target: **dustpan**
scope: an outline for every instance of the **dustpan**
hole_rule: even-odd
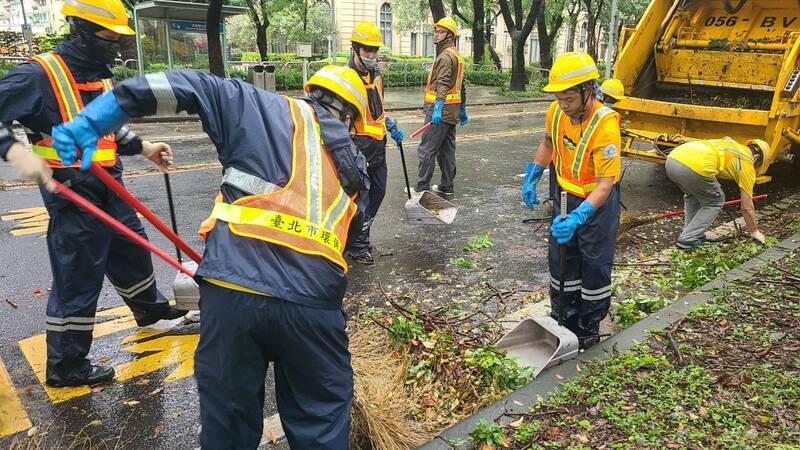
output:
[[[424,191],[416,195],[412,195],[409,183],[403,148],[402,144],[398,142],[398,147],[400,152],[408,198],[405,204],[405,208],[407,219],[410,224],[430,224],[435,225],[452,223],[457,213],[457,209],[455,205],[441,197],[429,191]]]

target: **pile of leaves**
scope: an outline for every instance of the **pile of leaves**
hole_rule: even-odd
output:
[[[394,314],[380,314],[375,311],[368,312],[363,315],[383,330],[394,348],[407,363],[404,382],[409,397],[418,400],[418,407],[413,415],[416,422],[422,423],[426,431],[439,431],[505,395],[530,381],[533,376],[532,369],[520,366],[516,360],[497,350],[493,344],[502,334],[503,330],[498,320],[505,312],[504,308],[493,315],[479,310],[468,314],[452,307],[441,307],[425,311],[419,310],[414,306],[403,306],[400,302],[404,300],[411,302],[410,298],[398,299],[390,298],[387,294],[386,301],[398,313]]]
[[[800,444],[800,311],[800,258],[791,255],[776,264],[765,265],[752,278],[717,291],[714,298],[668,330],[657,334],[632,350],[612,356],[585,369],[577,379],[567,383],[547,401],[539,402],[525,414],[504,417],[500,423],[480,422],[471,437],[485,449],[496,448],[538,449],[551,448],[797,448]]]
[[[625,328],[637,322],[648,315],[670,304],[682,295],[715,279],[724,273],[740,265],[762,251],[764,247],[756,242],[736,240],[729,242],[709,244],[699,249],[689,252],[678,250],[668,253],[669,262],[654,261],[637,265],[634,270],[622,271],[614,271],[613,278],[618,299],[614,304],[613,312],[620,326]],[[777,242],[774,238],[768,238],[767,247],[771,247]]]

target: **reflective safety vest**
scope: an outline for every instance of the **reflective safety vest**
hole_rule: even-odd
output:
[[[568,142],[564,128],[565,121],[570,121],[569,117],[562,111],[560,107],[556,106],[553,116],[552,123],[548,124],[554,144],[553,161],[559,185],[565,190],[579,197],[586,198],[597,186],[596,176],[590,168],[592,160],[591,151],[594,137],[600,128],[599,125],[603,118],[611,114],[617,114],[611,109],[604,106],[597,108],[590,120],[588,126],[579,142],[575,143]]]
[[[730,138],[727,137],[722,139],[702,140],[703,143],[716,151],[719,159],[718,170],[720,172],[724,172],[726,160],[726,152],[732,157],[736,157],[736,164],[737,170],[741,170],[741,160],[753,161],[752,153],[746,147],[742,146]]]
[[[385,115],[383,97],[383,86],[382,77],[376,76],[374,80],[370,83],[365,80],[365,86],[367,93],[367,100],[366,122],[362,128],[360,120],[356,122],[356,135],[364,136],[368,136],[377,140],[383,140],[386,134]]]
[[[455,56],[458,62],[456,81],[454,85],[447,93],[445,100],[445,104],[459,104],[462,102],[461,95],[461,90],[463,82],[464,72],[464,63],[455,47],[448,47],[442,52],[450,52]],[[436,60],[434,63],[429,74],[425,90],[424,99],[424,104],[431,104],[435,103],[437,96],[436,91],[432,89],[432,80],[434,71],[436,64]]]
[[[35,56],[31,59],[42,67],[47,75],[54,95],[58,104],[63,124],[69,121],[80,113],[84,106],[81,96],[81,91],[110,91],[113,87],[111,79],[105,79],[96,82],[80,83],[76,82],[71,72],[60,56],[53,51]],[[104,167],[111,167],[115,166],[117,146],[113,134],[98,140],[97,149],[93,156],[93,161]],[[64,168],[61,159],[52,145],[52,138],[48,136],[32,144],[32,151],[45,160],[51,168]],[[65,167],[75,168],[80,167],[80,159],[73,164]]]
[[[260,193],[244,196],[231,203],[225,203],[219,194],[210,217],[201,224],[199,233],[204,240],[219,220],[227,222],[232,233],[242,237],[252,238],[287,247],[300,253],[323,256],[347,272],[348,268],[343,255],[350,223],[357,210],[354,198],[349,197],[341,187],[333,159],[323,147],[319,127],[312,108],[305,101],[288,99],[294,126],[292,175],[286,185],[282,188],[237,170],[236,178],[253,178],[245,183],[249,186],[259,186]]]

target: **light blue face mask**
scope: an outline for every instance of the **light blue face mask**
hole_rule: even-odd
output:
[[[378,67],[378,63],[377,58],[372,59],[364,57],[359,55],[359,57],[363,66],[367,69],[371,71],[375,71]]]

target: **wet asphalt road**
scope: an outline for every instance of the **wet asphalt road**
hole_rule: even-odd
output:
[[[85,392],[46,391],[36,374],[41,353],[47,290],[50,284],[50,269],[42,231],[14,236],[26,227],[47,224],[38,209],[15,214],[10,211],[43,206],[37,190],[32,187],[0,191],[0,245],[1,251],[0,277],[0,358],[10,376],[18,401],[0,386],[0,410],[17,410],[16,416],[0,416],[0,448],[41,439],[47,448],[68,444],[70,437],[79,433],[133,448],[166,449],[192,449],[198,447],[199,415],[195,384],[191,372],[191,355],[196,343],[197,323],[160,323],[161,329],[136,330],[126,313],[121,300],[107,282],[99,301],[99,308],[120,314],[97,318],[106,322],[105,334],[95,338],[91,357],[122,369],[128,379]],[[448,271],[448,261],[468,239],[491,230],[496,248],[493,259],[485,262],[494,279],[536,289],[546,286],[545,232],[529,233],[530,227],[520,222],[532,214],[520,205],[519,188],[525,160],[531,160],[534,148],[542,138],[546,102],[471,108],[470,125],[458,129],[456,195],[453,201],[460,209],[453,226],[406,226],[403,206],[406,199],[399,155],[392,143],[388,152],[389,176],[388,194],[372,229],[378,264],[368,268],[358,266],[351,268],[351,296],[373,291],[376,284],[395,285],[430,271]],[[181,235],[197,250],[203,247],[194,231],[210,211],[221,175],[211,143],[204,137],[198,122],[135,125],[131,127],[147,139],[168,141],[175,149],[179,172],[171,175]],[[681,208],[681,192],[667,180],[662,167],[638,161],[623,160],[630,167],[624,179],[623,201],[629,209],[643,214]],[[169,218],[162,174],[150,170],[151,163],[139,157],[125,157],[124,163],[131,176],[125,180],[129,189],[166,222]],[[174,270],[161,261],[155,261],[157,280],[162,291],[170,295]],[[422,125],[421,113],[401,112],[393,114],[408,133]],[[405,145],[412,183],[416,174],[416,139],[409,139]],[[148,236],[160,247],[172,254],[173,246],[147,223]],[[277,413],[269,376],[264,418]],[[0,178],[9,178],[9,167],[0,165]],[[25,432],[33,424],[38,432],[30,439]]]

